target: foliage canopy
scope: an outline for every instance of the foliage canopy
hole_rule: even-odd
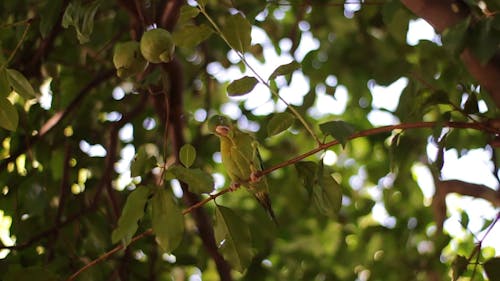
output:
[[[500,217],[484,222],[482,236],[454,239],[442,227],[447,214],[445,198],[451,192],[487,200],[494,207],[500,206],[499,191],[479,184],[441,178],[445,150],[456,149],[463,156],[471,149],[482,148],[490,151],[493,174],[497,178],[500,92],[500,4],[496,1],[348,1],[197,1],[5,0],[0,3],[0,107],[0,280],[187,280],[196,275],[205,280],[443,280],[465,276],[477,280],[500,278],[498,253],[480,244]],[[251,132],[259,144],[264,169],[251,176],[266,177],[279,225],[275,226],[253,197],[243,191],[229,192],[230,180],[220,160],[219,142],[208,122],[211,116],[223,113],[243,130]],[[395,108],[377,108],[372,91],[376,85],[387,86],[401,79],[406,83]],[[407,43],[409,22],[423,17],[441,34],[438,39]],[[415,166],[426,166],[434,178],[434,197],[426,199],[414,173]],[[382,127],[369,116],[375,112],[391,117],[392,123]],[[142,34],[156,27],[159,34],[141,42]],[[376,209],[387,212],[387,219],[381,222],[373,215]],[[319,111],[317,107],[326,102],[342,107]],[[469,217],[463,211],[461,225],[467,230]],[[426,146],[436,146],[436,156],[428,156]],[[262,42],[256,42],[256,34],[266,34]],[[242,73],[235,79],[223,77],[232,73]],[[293,89],[299,79],[307,84]],[[282,64],[270,58],[280,55]]]

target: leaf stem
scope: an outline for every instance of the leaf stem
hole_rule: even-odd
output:
[[[272,94],[282,101],[299,120],[303,125],[308,132],[315,140],[320,146],[322,143],[318,137],[309,125],[297,110],[289,103],[283,98],[279,94],[276,90],[272,89],[268,82],[264,79],[262,77],[248,62],[245,58],[244,54],[234,48],[227,39],[222,32],[218,26],[210,16],[206,12],[204,8],[200,5],[197,6],[202,14],[203,14],[213,27],[217,33],[231,49],[233,49],[241,60],[250,70],[256,77],[259,81],[262,84],[268,88]]]
[[[24,21],[26,23],[26,27],[23,33],[21,38],[17,44],[15,48],[12,52],[8,58],[2,65],[0,68],[0,69],[4,69],[13,58],[15,54],[16,54],[22,43],[25,39],[27,35],[29,29],[32,23],[33,19],[28,19]]]

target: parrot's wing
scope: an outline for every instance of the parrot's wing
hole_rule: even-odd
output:
[[[230,157],[229,161],[232,163],[230,169],[228,169],[228,173],[233,174],[238,181],[246,181],[250,177],[251,171],[251,161],[249,158],[239,146],[232,146],[230,149]]]

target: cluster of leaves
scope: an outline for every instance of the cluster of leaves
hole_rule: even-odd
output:
[[[475,248],[471,235],[444,263],[440,257],[452,238],[438,231],[432,211],[424,205],[424,198],[411,169],[425,158],[428,139],[435,139],[440,151],[433,169],[439,173],[445,150],[454,148],[463,153],[472,148],[488,146],[489,136],[476,122],[496,116],[496,106],[459,63],[458,54],[468,46],[483,63],[489,61],[498,51],[499,15],[477,10],[475,1],[468,1],[473,13],[463,22],[449,29],[443,38],[445,48],[424,39],[414,47],[405,43],[409,20],[416,18],[399,1],[362,5],[355,12],[336,2],[292,2],[224,1],[198,1],[198,7],[182,4],[175,16],[177,22],[171,33],[177,49],[175,56],[184,80],[171,80],[169,66],[155,65],[125,81],[113,75],[113,45],[134,39],[130,9],[140,9],[133,14],[143,30],[152,23],[149,19],[169,1],[145,1],[144,7],[132,1],[53,1],[33,1],[31,8],[40,17],[25,22],[26,7],[14,0],[0,3],[0,16],[7,20],[0,33],[0,122],[1,130],[0,209],[13,220],[9,230],[16,242],[12,247],[2,240],[1,247],[10,251],[0,262],[0,280],[56,280],[88,264],[90,269],[76,276],[81,280],[104,280],[114,276],[123,280],[180,280],[201,270],[204,280],[215,280],[224,275],[206,241],[212,239],[239,280],[342,280],[365,279],[406,280],[469,276],[481,281],[475,262],[491,280],[498,276],[498,261],[491,249]],[[218,160],[219,142],[207,129],[206,117],[229,106],[237,109],[240,126],[254,129],[266,166],[279,168],[265,172],[270,184],[273,207],[278,215],[279,227],[275,228],[252,197],[242,191],[224,195],[226,189],[216,189],[213,175],[227,174]],[[266,80],[247,63],[248,56],[269,64],[260,44],[252,44],[252,28],[264,29],[276,53],[295,57],[291,62],[276,67]],[[370,89],[374,84],[388,85],[404,76],[409,80],[395,110],[373,108]],[[363,134],[374,127],[367,116],[374,110],[383,110],[407,125],[433,121],[417,130],[405,130],[392,134],[390,129]],[[274,109],[283,101],[288,109],[261,115],[244,105],[245,97],[260,83],[268,88]],[[341,86],[350,94],[343,114],[312,114],[315,104],[321,102],[320,92],[331,98]],[[299,105],[291,105],[280,96],[280,88],[292,82],[297,71],[309,79],[309,90]],[[228,83],[212,78],[210,64],[228,68],[233,64],[252,73]],[[159,101],[169,104],[180,97],[170,95],[172,84],[181,88],[182,109],[166,108],[183,117],[183,128],[173,127],[172,113],[159,110]],[[318,39],[319,47],[299,58],[295,52],[305,35]],[[101,263],[88,263],[120,242],[125,250]],[[51,105],[47,107],[33,99],[42,85],[50,87]],[[200,212],[189,216],[193,196],[201,197]],[[459,122],[477,130],[443,128],[445,122]],[[377,221],[373,215],[375,209],[386,209],[388,222]],[[200,218],[213,228],[213,237],[203,236]],[[128,169],[119,168],[127,157],[127,150],[136,154]],[[183,133],[190,144],[179,146],[175,130]],[[326,149],[338,158],[332,165],[322,157]],[[153,234],[157,244],[147,238],[133,239],[140,233]],[[230,51],[239,55],[236,62],[227,59]],[[293,43],[287,50],[281,42],[285,38]],[[499,10],[493,1],[486,1],[490,9]],[[485,103],[488,110],[479,112],[479,103]],[[182,192],[174,186],[181,181]]]

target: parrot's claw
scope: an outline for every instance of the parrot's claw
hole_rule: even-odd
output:
[[[258,176],[256,172],[252,172],[250,175],[250,182],[253,183],[259,182],[261,178],[261,176]]]
[[[229,187],[230,191],[232,192],[237,190],[241,185],[240,183],[231,183]]]

